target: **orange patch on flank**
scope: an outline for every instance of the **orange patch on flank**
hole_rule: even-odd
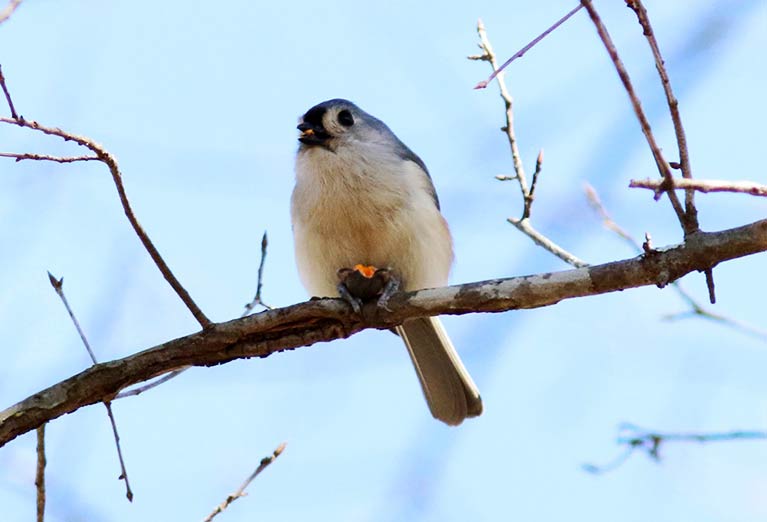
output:
[[[371,278],[374,276],[377,269],[373,265],[368,265],[356,264],[353,269],[362,274],[366,278]]]

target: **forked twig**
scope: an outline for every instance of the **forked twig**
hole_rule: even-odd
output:
[[[690,306],[690,311],[674,314],[668,314],[662,317],[665,321],[675,320],[687,317],[699,317],[723,324],[736,330],[753,336],[763,340],[767,340],[767,331],[732,317],[711,311],[698,302],[681,284],[678,280],[673,282],[672,286],[680,297]],[[602,203],[596,191],[590,184],[586,183],[584,189],[589,206],[600,216],[603,226],[620,237],[637,253],[646,252],[647,248],[614,220]]]
[[[96,158],[107,166],[112,176],[122,206],[125,214],[144,247],[164,277],[203,328],[209,327],[212,323],[197,305],[172,272],[147,234],[136,218],[126,194],[120,169],[114,156],[103,147],[89,138],[67,132],[55,127],[48,127],[16,115],[3,78],[0,75],[0,81],[11,109],[12,118],[0,117],[0,122],[19,126],[41,132],[47,135],[56,136],[86,148],[95,154]],[[90,157],[80,157],[75,159],[46,156],[34,157],[34,154],[26,154],[14,155],[10,153],[5,153],[1,156],[16,158],[17,162],[21,159],[32,159],[58,161],[63,163],[75,161],[89,161]]]
[[[563,248],[533,227],[530,221],[531,210],[534,197],[534,192],[542,167],[543,155],[542,150],[538,155],[532,186],[528,187],[524,168],[518,146],[514,128],[513,100],[505,83],[504,74],[500,71],[494,51],[488,38],[484,24],[479,20],[477,30],[480,40],[479,46],[483,53],[476,56],[470,56],[469,59],[487,61],[496,75],[499,91],[505,107],[506,124],[502,129],[507,137],[510,146],[515,176],[495,176],[502,181],[514,179],[518,182],[523,201],[522,218],[508,218],[508,221],[537,244],[570,265],[577,267],[589,266],[585,262]]]
[[[659,171],[668,187],[673,187],[673,177],[669,164],[665,159],[656,141],[624,65],[618,54],[617,50],[591,1],[592,0],[580,0],[582,5],[586,8],[629,96],[636,115],[654,158]],[[678,103],[673,94],[665,67],[645,10],[641,7],[642,14],[636,11],[652,49],[673,119],[685,177],[691,177],[691,173],[685,136],[678,110]],[[683,230],[685,238],[699,231],[697,213],[694,204],[693,190],[686,190],[686,210],[682,208],[680,201],[673,189],[666,192]],[[713,305],[716,302],[713,267],[704,270],[710,301]],[[627,0],[628,7],[641,6],[640,0]]]
[[[249,303],[245,305],[245,309],[240,318],[247,316],[255,306],[260,305],[270,310],[273,308],[262,301],[261,296],[263,281],[263,273],[268,243],[266,230],[262,236],[261,247],[261,257],[257,274],[257,289],[254,299]],[[116,397],[116,399],[139,395],[168,381],[174,378],[188,370],[191,366],[187,366],[168,373],[146,384],[119,393]]]
[[[662,177],[669,183],[673,182],[670,166],[664,157],[653,135],[651,127],[632,84],[628,73],[607,30],[593,5],[591,0],[581,0],[581,4],[586,8],[609,55],[614,65],[622,83],[630,99],[632,106],[641,126],[642,131],[649,146],[658,169]],[[667,194],[679,221],[683,228],[687,233],[686,217],[680,202],[675,193],[672,191]]]
[[[480,48],[484,53],[477,56],[470,56],[468,59],[488,61],[494,73],[497,75],[500,94],[505,106],[505,111],[506,123],[502,130],[505,132],[510,146],[513,165],[517,180],[519,184],[523,199],[528,193],[528,189],[526,177],[515,135],[514,125],[513,100],[506,86],[504,79],[504,75],[500,70],[497,62],[497,58],[489,41],[484,24],[480,19],[477,25],[477,32],[480,39]]]
[[[268,243],[267,232],[264,231],[261,242],[261,255],[257,275],[257,287],[255,295],[251,302],[245,305],[245,309],[241,317],[248,315],[252,311],[254,307],[260,305],[267,309],[273,309],[272,307],[263,302],[261,294],[262,293],[263,279],[263,273],[267,250]]]
[[[239,498],[245,496],[245,490],[254,479],[280,455],[284,450],[286,446],[286,442],[284,442],[278,446],[271,455],[262,459],[259,465],[256,469],[241,485],[238,490],[231,494],[208,515],[203,522],[209,522],[216,516],[223,511],[233,502]]]

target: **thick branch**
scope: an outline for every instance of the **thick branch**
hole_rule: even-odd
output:
[[[663,286],[691,272],[707,270],[721,262],[753,254],[767,250],[767,219],[737,228],[713,233],[700,232],[687,238],[684,244],[650,252],[635,258],[566,271],[494,280],[400,294],[389,300],[390,312],[380,310],[371,304],[364,309],[364,318],[351,313],[347,304],[340,300],[328,299],[316,300],[212,325],[203,331],[165,343],[125,358],[97,365],[31,396],[0,413],[0,446],[48,421],[87,405],[110,400],[123,388],[184,366],[211,366],[242,358],[261,357],[307,345],[347,337],[366,328],[388,329],[411,317],[537,308],[554,304],[565,299],[595,295],[648,285]]]

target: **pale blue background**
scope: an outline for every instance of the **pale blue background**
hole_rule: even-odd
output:
[[[443,521],[448,520],[749,521],[767,518],[767,442],[666,446],[660,466],[639,454],[608,476],[587,475],[580,465],[607,462],[620,452],[613,439],[622,420],[662,430],[709,431],[767,427],[766,342],[699,319],[663,323],[661,316],[685,309],[673,291],[644,288],[530,311],[446,318],[448,329],[484,395],[486,414],[452,430],[430,419],[404,348],[388,333],[366,332],[349,340],[209,369],[196,369],[152,392],[114,404],[136,501],[126,503],[105,408],[93,405],[48,425],[48,521],[174,521],[202,519],[283,440],[288,449],[219,520]],[[476,51],[475,21],[482,16],[499,55],[509,56],[577,3],[570,1],[383,2],[120,2],[27,0],[0,30],[0,60],[21,115],[96,138],[118,157],[136,213],[174,271],[213,320],[234,318],[254,293],[261,232],[270,234],[264,297],[273,306],[305,300],[293,263],[288,209],[298,115],[314,104],[330,97],[348,97],[384,120],[429,165],[454,235],[457,260],[451,279],[456,283],[567,268],[504,222],[521,208],[517,186],[492,179],[512,171],[497,90],[472,91],[488,66],[464,59]],[[46,269],[65,279],[65,289],[101,361],[118,358],[195,330],[197,325],[154,267],[123,216],[108,171],[100,164],[61,165],[0,161],[0,408],[86,368],[90,362],[47,279]],[[658,246],[680,241],[681,233],[666,200],[655,203],[648,192],[627,189],[629,178],[654,176],[656,171],[620,83],[585,13],[580,13],[510,69],[521,149],[529,171],[540,146],[547,152],[532,219],[542,230],[581,257],[595,263],[634,255],[616,236],[602,229],[583,197],[583,182],[593,183],[616,219],[639,238],[649,230]],[[764,168],[767,2],[757,0],[647,1],[688,129],[694,172],[698,177],[767,180]],[[633,15],[621,1],[597,2],[641,94],[660,142],[671,160],[676,158],[672,130],[650,53]],[[765,328],[764,254],[717,267],[718,310]],[[0,511],[5,521],[34,519],[34,432],[0,449]],[[766,200],[736,195],[698,197],[702,228],[713,231],[765,218]],[[71,145],[11,126],[0,127],[0,151],[80,154]],[[683,282],[702,301],[705,297],[704,278],[696,273]]]

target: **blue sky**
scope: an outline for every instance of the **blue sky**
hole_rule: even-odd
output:
[[[365,332],[351,339],[209,369],[194,369],[156,390],[114,404],[136,500],[126,503],[105,409],[94,405],[48,425],[48,521],[199,520],[221,501],[283,440],[285,452],[219,520],[425,520],[747,521],[767,518],[767,444],[667,445],[659,465],[638,454],[613,473],[593,477],[580,465],[607,462],[620,452],[613,439],[623,420],[658,430],[711,431],[767,427],[766,342],[703,320],[662,321],[663,315],[685,310],[673,290],[643,289],[561,303],[541,310],[445,318],[447,328],[484,396],[486,414],[451,430],[430,418],[404,348],[387,332]],[[415,3],[303,2],[25,2],[0,29],[0,62],[21,115],[90,136],[118,156],[137,216],[200,307],[215,321],[237,317],[254,292],[261,234],[270,233],[263,297],[277,307],[306,299],[295,271],[288,211],[298,115],[319,101],[344,96],[385,121],[429,166],[456,243],[455,283],[568,268],[504,222],[522,209],[516,186],[493,179],[512,170],[497,90],[472,91],[489,70],[464,58],[476,51],[476,21],[480,16],[499,55],[508,57],[576,4],[557,0],[533,8],[530,2]],[[58,164],[0,162],[0,331],[4,340],[0,398],[3,408],[90,365],[86,353],[47,279],[47,269],[60,278],[100,360],[116,359],[195,330],[196,324],[157,271],[126,222],[106,168],[97,164]],[[507,79],[515,99],[516,129],[528,171],[540,147],[547,154],[532,217],[538,228],[592,264],[634,255],[618,238],[603,229],[582,195],[584,181],[593,185],[616,220],[639,238],[648,230],[657,245],[676,243],[682,235],[667,202],[627,187],[629,178],[655,176],[653,162],[619,81],[585,13],[580,13],[511,67]],[[646,1],[681,106],[696,177],[765,181],[763,162],[767,36],[767,3],[758,0]],[[674,159],[673,131],[647,45],[633,16],[620,2],[596,2],[631,73],[663,149]],[[762,254],[717,267],[718,310],[764,328],[765,259]],[[30,520],[34,511],[34,434],[28,434],[0,449],[0,505],[7,520]],[[765,202],[745,195],[698,196],[702,228],[715,231],[764,218]],[[72,145],[7,126],[0,128],[3,152],[76,153]],[[706,294],[702,275],[692,274],[682,282],[702,302]]]

